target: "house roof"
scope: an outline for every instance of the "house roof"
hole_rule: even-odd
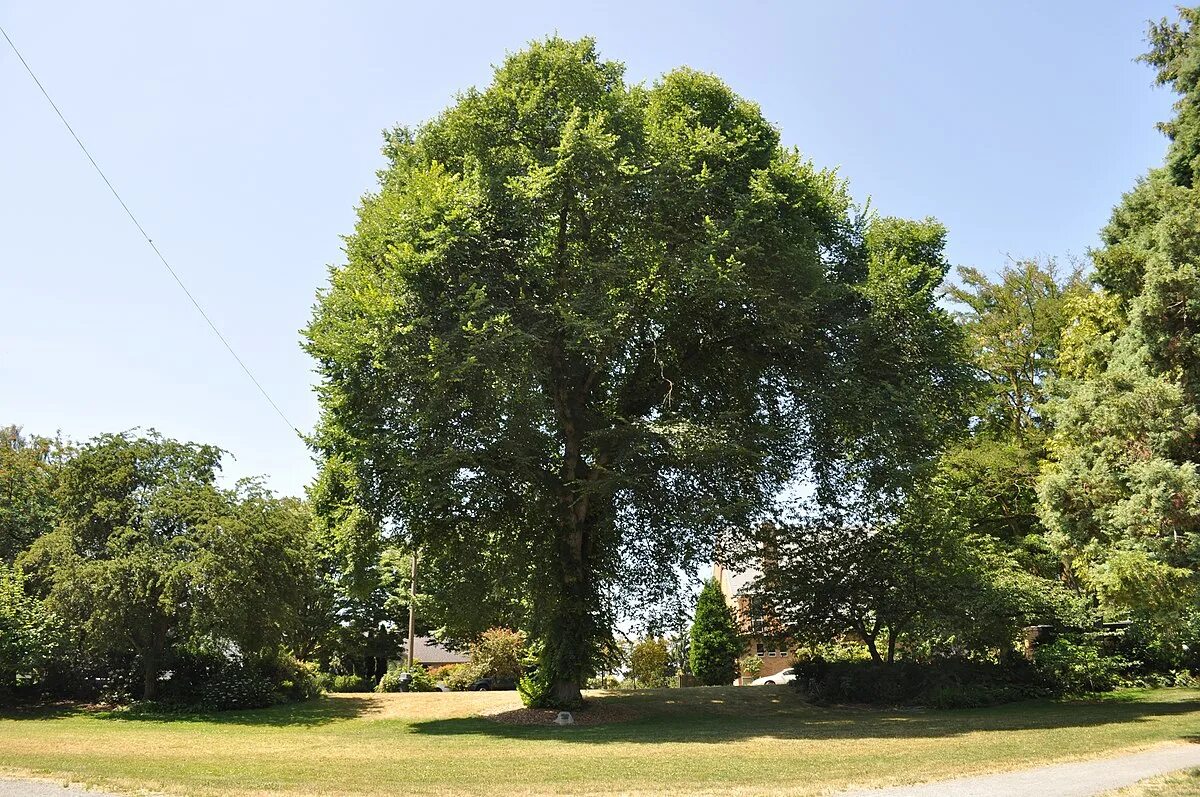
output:
[[[471,660],[468,654],[449,650],[430,637],[419,636],[414,638],[413,652],[415,661],[423,663],[466,663]]]
[[[742,593],[752,586],[755,581],[762,575],[759,570],[752,568],[739,571],[731,570],[719,564],[713,564],[713,576],[719,583],[728,601],[732,601],[736,595]]]

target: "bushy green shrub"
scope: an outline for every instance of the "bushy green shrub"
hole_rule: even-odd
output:
[[[0,699],[6,693],[38,686],[45,678],[62,646],[64,639],[61,623],[41,602],[25,593],[22,575],[16,567],[9,567],[0,562]]]
[[[1065,638],[1061,638],[1040,646],[1035,651],[1036,666],[1046,679],[1065,694],[1087,694],[1111,691],[1121,685],[1124,675],[1134,668],[1135,663],[1119,656],[1107,655],[1092,641],[1085,639],[1078,642]]]
[[[923,691],[918,698],[920,705],[936,709],[977,708],[1017,701],[1040,695],[1039,688],[1033,685],[1024,686],[1008,684],[961,684],[932,687]]]
[[[739,663],[739,667],[743,678],[752,680],[757,678],[763,667],[763,660],[756,655],[748,655],[742,657]]]
[[[165,706],[192,708],[214,711],[265,707],[274,704],[307,700],[318,696],[321,691],[316,666],[299,661],[292,655],[282,651],[254,656],[231,658],[211,650],[181,652],[175,656],[165,678],[161,680],[155,703]]]
[[[281,652],[265,660],[262,664],[264,674],[273,684],[275,702],[299,702],[319,697],[323,689],[318,679],[319,671],[315,664],[300,661],[290,654]]]
[[[368,692],[372,691],[372,686],[366,678],[358,675],[334,675],[330,683],[327,691],[338,693],[351,693]]]
[[[443,668],[442,680],[451,691],[465,691],[476,681],[483,676],[480,668],[475,663],[460,663]]]
[[[261,667],[254,666],[240,661],[230,662],[216,671],[203,685],[200,691],[200,705],[204,710],[217,711],[237,709],[264,708],[278,701],[274,684]]]
[[[479,677],[488,677],[516,679],[522,675],[525,650],[525,636],[522,632],[498,627],[485,631],[476,643],[471,646],[471,662],[479,673]]]
[[[392,666],[381,679],[374,691],[382,693],[406,691],[402,688],[402,676],[406,673],[410,675],[411,679],[408,684],[407,691],[414,692],[430,692],[436,690],[435,684],[427,668],[415,663],[412,667],[402,666]]]
[[[1047,695],[1051,692],[1035,669],[1020,660],[1003,664],[982,661],[948,659],[925,663],[903,661],[890,664],[856,661],[828,662],[820,658],[797,661],[794,667],[797,677],[792,686],[817,703],[860,703],[876,705],[908,705],[941,708],[976,707]]]
[[[556,708],[552,697],[550,681],[538,670],[520,678],[517,686],[518,692],[524,705],[531,708]]]
[[[849,661],[868,662],[872,660],[868,649],[865,644],[857,641],[847,641],[840,640],[806,646],[795,651],[794,658],[797,662],[804,662],[818,660],[829,662]]]

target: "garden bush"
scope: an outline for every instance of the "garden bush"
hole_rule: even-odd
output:
[[[1038,647],[1035,652],[1035,663],[1044,678],[1065,694],[1088,694],[1110,691],[1122,685],[1127,674],[1136,668],[1137,663],[1120,656],[1104,654],[1096,640],[1085,636],[1077,642],[1064,637]]]
[[[203,685],[200,691],[200,707],[206,710],[219,711],[238,709],[263,708],[271,705],[277,701],[275,685],[261,667],[241,661],[233,661],[218,669],[212,675]]]
[[[61,623],[40,601],[26,594],[21,573],[16,567],[9,567],[0,562],[0,700],[16,691],[36,688],[45,680],[64,640]]]
[[[476,643],[471,646],[471,661],[480,676],[517,679],[522,675],[525,650],[525,636],[522,632],[504,628],[493,628],[484,632]]]
[[[348,693],[371,692],[373,688],[369,681],[364,677],[357,675],[334,675],[329,684],[328,691],[338,693]]]
[[[797,677],[792,686],[812,700],[821,703],[860,703],[876,705],[903,705],[954,708],[978,707],[1051,694],[1054,690],[1047,685],[1037,670],[1022,660],[1003,663],[957,659],[947,659],[925,663],[902,661],[889,664],[846,660],[832,662],[817,657],[798,661],[794,666]]]
[[[763,667],[763,660],[756,655],[748,655],[742,657],[739,663],[739,668],[743,678],[749,680],[753,680],[757,678]]]
[[[452,664],[441,669],[440,678],[451,691],[465,691],[476,681],[483,676],[481,670],[478,665],[472,663]]]
[[[406,673],[412,676],[408,684],[407,691],[414,692],[430,692],[436,690],[435,684],[428,670],[423,665],[415,664],[410,667],[406,666],[395,666],[389,669],[381,679],[374,691],[382,693],[403,691],[402,686],[402,675]]]
[[[198,708],[211,711],[267,707],[274,704],[307,700],[318,696],[321,690],[316,667],[298,660],[290,654],[282,651],[253,656],[230,658],[210,650],[178,652],[161,681],[154,703],[166,707]]]
[[[273,685],[275,702],[279,703],[304,701],[318,697],[324,689],[318,679],[319,671],[315,664],[300,661],[290,654],[281,652],[275,656],[267,659],[262,664],[266,676]]]
[[[435,683],[444,682],[455,672],[456,668],[460,667],[460,664],[445,664],[427,668],[430,677]]]

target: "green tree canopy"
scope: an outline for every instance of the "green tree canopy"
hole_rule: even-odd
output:
[[[161,670],[183,649],[225,649],[232,644],[245,656],[276,648],[293,629],[298,597],[310,575],[306,570],[309,521],[306,508],[294,501],[273,497],[248,481],[231,490],[218,489],[216,477],[222,452],[215,447],[171,440],[153,433],[102,435],[82,447],[63,465],[58,482],[59,526],[40,538],[21,560],[47,594],[47,606],[75,630],[85,648],[99,654],[133,655],[141,672],[143,698],[154,698]]]
[[[635,644],[630,655],[630,676],[640,688],[660,688],[666,686],[668,682],[669,649],[667,640],[660,638],[648,638]]]
[[[573,704],[611,629],[614,609],[708,561],[730,529],[747,529],[802,464],[820,474],[833,459],[879,465],[896,434],[919,438],[939,425],[938,407],[954,405],[948,380],[929,366],[921,346],[943,347],[954,326],[940,327],[928,304],[943,270],[940,226],[884,219],[866,232],[840,180],[785,148],[758,108],[712,76],[680,68],[649,87],[626,85],[621,64],[600,59],[593,42],[552,38],[507,58],[485,90],[469,90],[432,122],[388,134],[379,189],[362,201],[344,265],[334,269],[307,331],[308,349],[318,362],[323,420],[316,444],[325,456],[353,464],[367,510],[420,548],[429,585],[497,622],[521,625],[542,643],[541,672],[555,702]],[[922,408],[905,415],[887,389],[890,381],[928,390]],[[898,329],[922,303],[933,326]],[[875,423],[882,406],[906,424]]]
[[[61,442],[22,433],[19,426],[0,427],[0,563],[10,563],[37,538],[51,530],[55,521],[54,490],[58,467],[65,455],[64,446]]]
[[[1096,275],[1105,292],[1079,306],[1078,330],[1068,330],[1070,374],[1051,409],[1057,427],[1050,446],[1053,458],[1039,484],[1041,515],[1052,541],[1081,583],[1100,599],[1102,608],[1117,616],[1145,613],[1167,619],[1194,602],[1200,546],[1200,403],[1200,341],[1195,320],[1200,309],[1200,253],[1195,232],[1200,223],[1200,197],[1193,179],[1200,151],[1200,68],[1199,9],[1180,9],[1180,19],[1151,25],[1150,50],[1142,59],[1157,69],[1158,81],[1179,93],[1175,118],[1161,126],[1170,139],[1165,166],[1153,170],[1122,199],[1102,233],[1103,247],[1094,252]]]

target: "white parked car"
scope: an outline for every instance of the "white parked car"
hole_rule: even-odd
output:
[[[774,674],[760,677],[753,680],[750,685],[755,686],[782,684],[789,683],[795,680],[796,676],[793,668],[788,668]]]

